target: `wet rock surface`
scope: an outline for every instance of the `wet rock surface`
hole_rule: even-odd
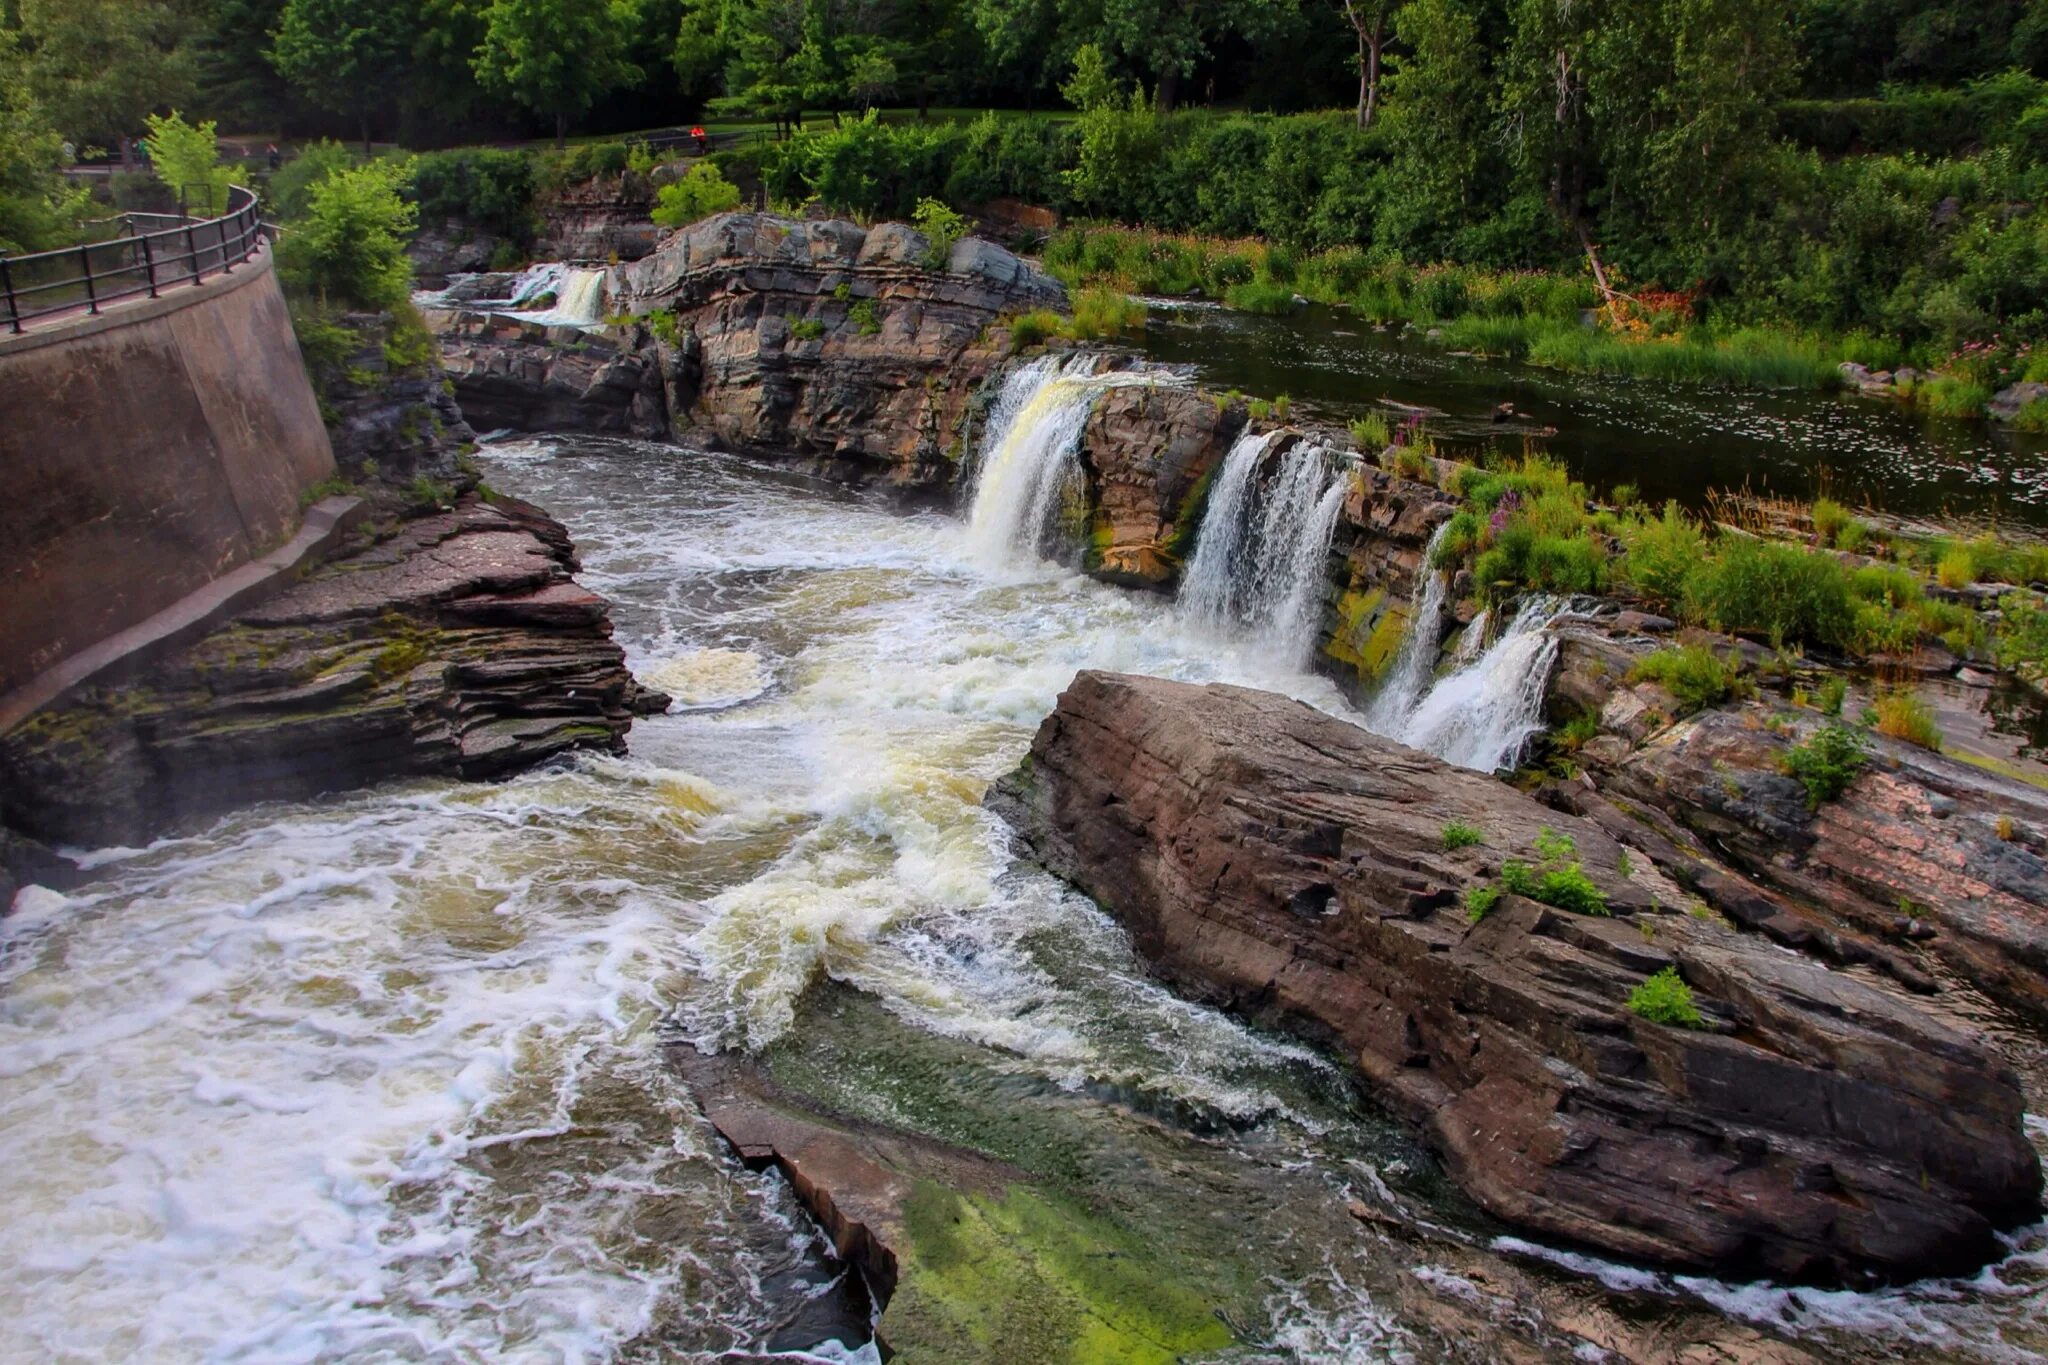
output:
[[[1110,390],[1095,404],[1082,434],[1080,452],[1093,506],[1087,566],[1100,577],[1136,586],[1165,587],[1175,582],[1190,547],[1207,483],[1247,420],[1243,404],[1221,405],[1204,394],[1179,388],[1135,386]]]
[[[2039,1208],[2041,1171],[2022,1135],[2019,1082],[1976,1035],[1938,1021],[1874,975],[1832,970],[1681,907],[1688,897],[1594,822],[1549,809],[1490,778],[1444,765],[1277,695],[1084,672],[1039,731],[1028,762],[990,796],[1048,868],[1084,889],[1131,928],[1141,953],[1193,994],[1340,1045],[1388,1105],[1420,1126],[1459,1183],[1491,1213],[1546,1234],[1668,1264],[1814,1280],[1889,1278],[1968,1268],[1994,1252],[1993,1230],[2025,1221]],[[1528,858],[1545,829],[1572,839],[1574,859],[1605,894],[1612,917],[1571,914],[1512,894],[1471,924],[1463,893],[1495,879],[1505,858]],[[1707,1026],[1696,1030],[1652,1023],[1625,1008],[1631,991],[1666,966],[1689,982]],[[1441,829],[1454,819],[1482,829],[1484,844],[1446,853]]]
[[[571,748],[619,750],[634,714],[666,703],[634,682],[612,637],[607,603],[574,582],[575,559],[565,531],[541,511],[509,499],[486,502],[470,494],[452,508],[413,518],[391,535],[323,566],[300,583],[124,685],[92,689],[48,709],[0,740],[0,815],[17,828],[48,841],[91,844],[141,841],[168,827],[258,800],[297,798],[405,775],[501,776]]]
[[[478,430],[560,431],[658,438],[670,432],[662,352],[652,347],[636,348],[602,332],[527,322],[497,314],[457,313],[429,315],[440,336],[441,361],[452,378],[463,414]]]

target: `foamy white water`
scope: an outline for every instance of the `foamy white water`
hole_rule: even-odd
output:
[[[1548,628],[1565,606],[1557,599],[1538,596],[1527,599],[1500,635],[1477,658],[1440,680],[1420,701],[1394,735],[1402,741],[1460,765],[1487,772],[1513,765],[1527,741],[1543,729],[1542,712],[1547,682],[1558,644]]]
[[[1366,725],[1380,734],[1400,736],[1422,696],[1431,683],[1440,648],[1444,599],[1449,575],[1435,567],[1435,555],[1451,524],[1447,521],[1437,527],[1427,544],[1417,576],[1417,588],[1412,605],[1409,624],[1396,658],[1366,712]]]

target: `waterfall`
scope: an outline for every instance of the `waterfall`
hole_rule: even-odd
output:
[[[1451,524],[1446,520],[1432,532],[1419,567],[1408,627],[1397,658],[1366,713],[1367,727],[1384,734],[1398,734],[1419,701],[1435,670],[1441,634],[1442,610],[1448,576],[1435,567],[1435,555]]]
[[[1183,577],[1178,599],[1191,618],[1214,627],[1232,620],[1233,583],[1240,551],[1249,528],[1251,495],[1256,471],[1279,433],[1254,434],[1247,429],[1229,450],[1212,486],[1197,539],[1195,552]]]
[[[990,418],[975,476],[967,543],[974,558],[992,567],[1043,557],[1052,547],[1055,517],[1061,499],[1082,476],[1077,456],[1080,437],[1097,398],[1109,388],[1171,381],[1158,374],[1136,371],[1095,372],[1096,357],[1083,355],[1062,360],[1048,355],[1014,372],[1006,380]]]
[[[531,265],[513,281],[508,298],[509,304],[515,308],[528,303],[544,294],[553,293],[559,299],[567,267],[558,261]]]
[[[532,315],[530,320],[541,321],[551,325],[592,326],[602,322],[605,297],[606,270],[570,268],[565,271],[558,288],[555,306],[546,312]]]
[[[1516,761],[1525,742],[1543,728],[1541,713],[1557,642],[1547,628],[1561,613],[1565,604],[1557,598],[1540,596],[1527,599],[1501,636],[1474,661],[1435,684],[1393,736],[1456,765],[1491,772]]]
[[[1195,556],[1181,587],[1180,604],[1194,620],[1210,626],[1249,625],[1291,664],[1305,660],[1320,623],[1327,577],[1325,561],[1347,486],[1327,447],[1297,440],[1263,481],[1258,476],[1275,435],[1242,437],[1227,454],[1202,521]]]

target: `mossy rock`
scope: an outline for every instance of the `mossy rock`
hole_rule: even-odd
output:
[[[1410,614],[1402,604],[1390,602],[1384,590],[1351,588],[1337,598],[1335,618],[1324,652],[1351,670],[1361,682],[1373,682],[1380,678],[1395,659],[1408,627]]]
[[[1231,1345],[1232,1335],[1201,1298],[1184,1288],[1129,1234],[1068,1200],[1018,1185],[1001,1196],[963,1195],[928,1181],[919,1183],[904,1210],[907,1245],[898,1249],[901,1278],[879,1328],[899,1365],[945,1365],[964,1360],[1013,1365],[1166,1365],[1189,1354]]]

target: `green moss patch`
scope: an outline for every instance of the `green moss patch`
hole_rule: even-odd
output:
[[[1388,602],[1385,590],[1353,588],[1344,592],[1336,602],[1335,618],[1325,652],[1352,670],[1362,683],[1377,680],[1394,660],[1407,630],[1408,614],[1404,608]]]

